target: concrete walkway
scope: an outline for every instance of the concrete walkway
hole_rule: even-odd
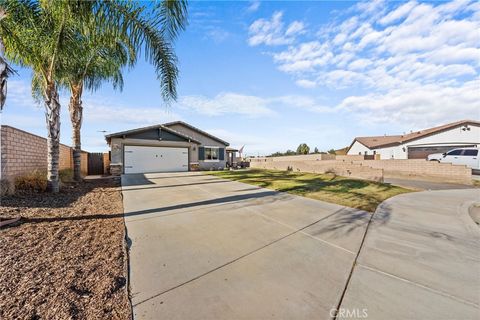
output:
[[[345,310],[361,309],[366,308],[370,319],[480,319],[480,230],[469,215],[468,208],[475,202],[480,202],[480,189],[453,190],[422,192],[401,195],[387,200],[377,210],[368,229],[364,243],[341,306]]]
[[[367,307],[368,319],[463,319],[476,318],[479,310],[474,298],[475,288],[480,288],[478,273],[479,265],[478,228],[462,213],[467,203],[479,198],[478,190],[468,190],[428,192],[405,195],[386,202],[373,219],[355,268],[353,267],[370,219],[369,213],[323,202],[276,192],[197,173],[126,175],[122,176],[125,216],[130,246],[130,281],[135,319],[330,319],[339,308],[338,319],[347,314],[342,311],[359,312]]]

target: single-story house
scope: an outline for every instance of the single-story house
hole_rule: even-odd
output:
[[[220,170],[226,167],[226,148],[230,144],[223,140],[182,121],[172,122],[109,134],[105,136],[111,150],[110,172],[114,175],[126,173],[171,172],[197,170]]]
[[[478,147],[480,144],[480,122],[472,120],[463,120],[443,125],[406,134],[400,135],[392,135],[361,137],[356,137],[351,144],[347,153],[349,155],[380,155],[380,159],[425,159],[429,154],[446,152],[454,148],[463,147]]]

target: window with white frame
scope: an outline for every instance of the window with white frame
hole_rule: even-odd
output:
[[[219,161],[219,147],[205,147],[205,160],[208,161]]]

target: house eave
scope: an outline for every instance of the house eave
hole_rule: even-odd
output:
[[[134,129],[118,132],[107,135],[105,135],[105,138],[109,146],[112,138],[125,138],[129,135],[131,134],[138,133],[154,129],[161,129],[183,138],[189,142],[195,143],[197,144],[201,144],[201,142],[195,139],[194,138],[184,134],[163,125],[155,125],[151,126]]]
[[[192,130],[197,131],[197,132],[225,145],[225,146],[229,146],[230,144],[227,142],[200,129],[196,127],[182,121],[174,121],[172,122],[171,122],[163,124],[163,126],[169,127],[170,126],[179,124],[184,126]]]

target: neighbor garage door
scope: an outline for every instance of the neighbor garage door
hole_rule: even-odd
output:
[[[125,173],[137,173],[160,172],[165,172],[188,171],[188,148],[160,147],[138,146],[124,146],[124,157]]]
[[[448,152],[449,151],[456,148],[463,147],[469,147],[467,146],[433,146],[429,147],[408,147],[408,159],[426,159],[429,154],[440,153]]]

